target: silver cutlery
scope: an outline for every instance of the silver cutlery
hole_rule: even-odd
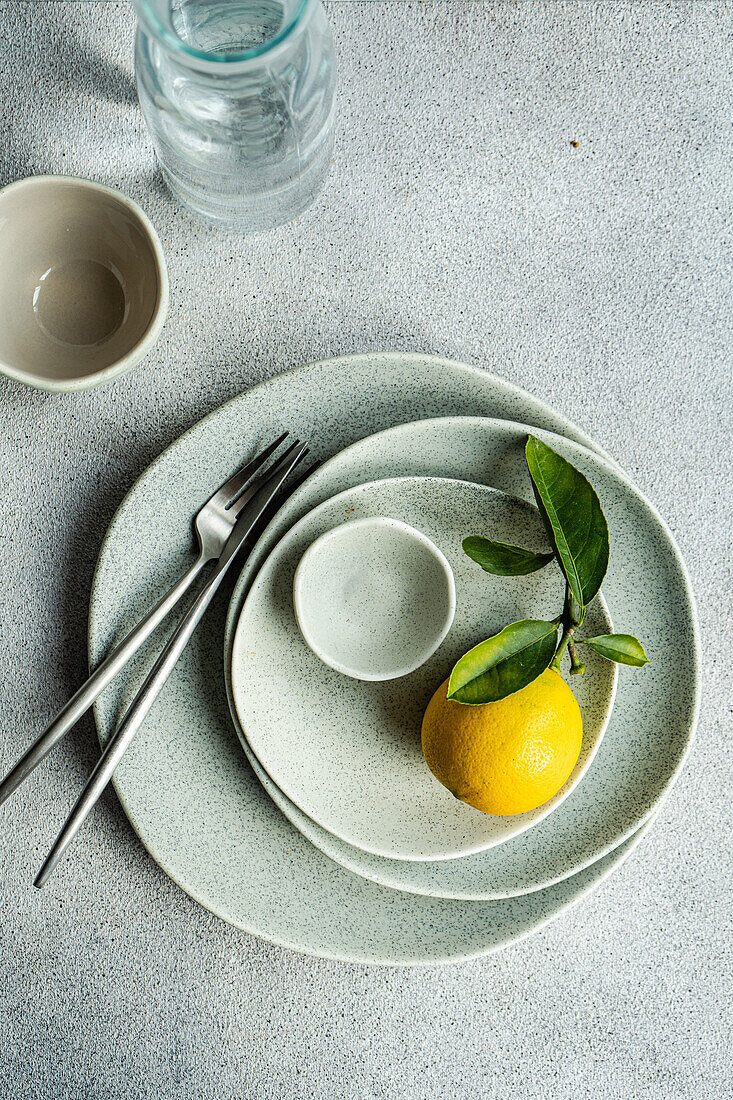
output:
[[[283,442],[287,436],[286,431],[222,485],[199,511],[194,520],[198,549],[197,559],[170,590],[103,661],[20,759],[0,784],[0,806],[7,799],[90,707],[99,694],[105,689],[185,594],[208,563],[219,558],[234,527],[241,509],[250,497],[240,502],[241,494],[252,476]],[[268,475],[255,484],[258,488]]]
[[[34,885],[39,888],[43,886],[105,788],[124,753],[142,724],[212,600],[239,550],[291,472],[307,453],[307,445],[296,440],[266,473],[259,477],[243,492],[238,493],[227,509],[238,518],[220,553],[212,574],[175,630],[144,682],[113,736],[105,747],[90,777],[35,880]]]

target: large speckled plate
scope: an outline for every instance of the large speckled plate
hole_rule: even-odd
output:
[[[605,878],[639,841],[639,833],[608,857],[561,884],[523,898],[478,903],[419,897],[370,883],[336,865],[298,832],[265,793],[244,757],[229,716],[223,677],[222,646],[227,596],[225,592],[208,615],[115,775],[115,787],[133,827],[158,864],[192,897],[234,925],[282,945],[326,957],[386,963],[426,963],[462,959],[491,952],[546,924]],[[447,414],[493,416],[528,422],[592,445],[576,428],[528,395],[482,371],[419,355],[352,356],[305,367],[244,393],[195,426],[147,469],[118,509],[102,548],[90,606],[90,659],[93,664],[185,567],[191,555],[191,517],[217,485],[266,439],[286,427],[311,437],[317,458],[327,458],[354,441],[395,424]],[[153,659],[158,637],[127,675],[110,686],[94,707],[101,741],[105,743]]]
[[[594,763],[580,785],[552,815],[526,833],[489,850],[432,865],[381,858],[347,844],[315,823],[287,798],[258,763],[234,715],[244,750],[266,789],[291,821],[314,843],[342,865],[382,884],[437,896],[479,899],[515,896],[550,885],[588,866],[630,836],[650,816],[679,773],[694,729],[698,702],[697,645],[695,614],[687,576],[674,543],[661,519],[616,467],[576,443],[535,430],[538,435],[583,471],[597,488],[608,517],[612,545],[611,564],[602,588],[615,628],[642,636],[653,661],[644,670],[621,669],[614,712]],[[524,454],[528,426],[481,418],[459,417],[402,425],[361,441],[332,458],[292,495],[268,528],[247,561],[234,592],[227,622],[225,664],[230,667],[234,629],[252,579],[280,538],[307,512],[350,486],[395,474],[452,476],[490,484],[517,497],[532,498]]]

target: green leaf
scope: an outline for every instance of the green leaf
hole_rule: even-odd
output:
[[[499,700],[518,691],[533,681],[550,665],[556,649],[558,625],[548,621],[526,619],[506,626],[502,631],[477,645],[458,661],[451,674],[448,687],[448,698],[464,704],[479,705]]]
[[[523,548],[477,536],[472,536],[465,539],[462,544],[464,552],[487,572],[502,576],[517,576],[529,574],[542,568],[553,559],[554,553],[537,553]]]
[[[532,480],[536,499],[549,537],[567,580],[570,591],[579,607],[586,607],[598,592],[608,567],[609,551],[608,526],[596,493],[586,478],[567,461],[538,439],[530,434],[525,449],[527,463]]]
[[[587,645],[601,656],[610,661],[636,667],[643,667],[649,660],[641,643],[634,636],[627,634],[607,634],[580,641],[576,644]]]

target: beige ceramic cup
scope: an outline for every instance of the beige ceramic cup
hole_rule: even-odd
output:
[[[18,181],[0,190],[0,372],[40,389],[63,391],[86,389],[118,376],[148,354],[158,337],[168,308],[168,277],[161,244],[149,219],[135,203],[111,188],[75,177],[41,176]]]

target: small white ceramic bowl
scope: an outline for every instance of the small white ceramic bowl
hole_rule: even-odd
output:
[[[112,188],[74,177],[40,176],[18,181],[0,190],[0,372],[37,388],[59,391],[86,389],[118,376],[140,360],[156,342],[168,308],[168,278],[161,244],[150,221],[136,204]]]
[[[353,678],[368,681],[383,681],[404,676],[418,668],[434,653],[448,633],[454,617],[456,602],[454,577],[449,563],[440,550],[421,532],[400,521],[383,517],[357,519],[337,527],[316,539],[301,558],[294,577],[294,601],[296,620],[305,641],[321,660],[330,667]]]

